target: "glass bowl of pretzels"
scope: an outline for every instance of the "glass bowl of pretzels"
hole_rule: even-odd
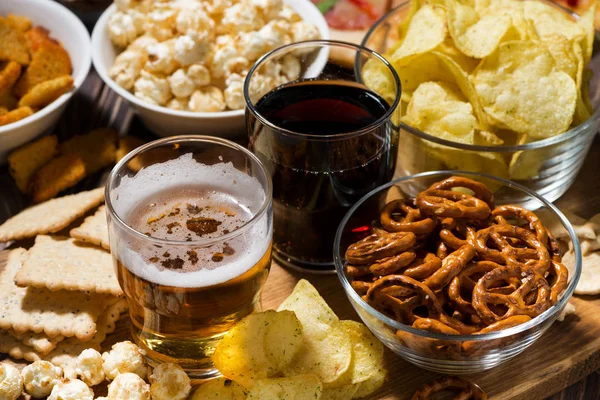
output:
[[[562,312],[579,280],[582,261],[577,237],[570,223],[554,205],[524,186],[485,174],[455,171],[436,171],[400,178],[373,191],[364,197],[348,212],[337,231],[334,252],[337,273],[351,303],[363,321],[385,345],[408,361],[422,368],[447,374],[469,374],[492,368],[518,355],[542,335]],[[570,236],[568,245],[559,243],[545,226],[564,227]],[[575,249],[576,267],[571,271],[561,263],[562,255],[570,248]],[[522,204],[511,203],[514,198],[523,198]]]

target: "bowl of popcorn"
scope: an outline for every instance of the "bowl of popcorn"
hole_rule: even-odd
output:
[[[178,134],[208,134],[229,137],[244,133],[244,106],[243,85],[246,74],[257,59],[275,48],[295,42],[329,37],[328,25],[319,11],[309,0],[171,0],[159,2],[145,1],[116,0],[99,18],[92,35],[92,57],[95,68],[107,85],[130,103],[146,126],[160,137]],[[288,59],[265,76],[265,82],[277,82],[281,76],[295,70],[300,62]]]

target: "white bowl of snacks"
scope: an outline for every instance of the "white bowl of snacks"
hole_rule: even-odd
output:
[[[61,115],[74,91],[80,87],[87,75],[91,64],[90,39],[89,33],[83,24],[73,13],[63,6],[51,0],[0,1],[0,163],[5,162],[7,153],[13,149],[39,136],[52,127]]]
[[[172,1],[158,3],[142,3],[131,8],[130,2],[117,1],[106,10],[98,21],[92,35],[92,58],[96,70],[109,87],[129,102],[147,127],[159,136],[168,136],[176,134],[206,134],[230,137],[244,133],[244,109],[243,84],[246,73],[258,58],[275,48],[288,43],[318,38],[329,39],[329,31],[325,20],[317,8],[308,0],[180,1]],[[274,75],[285,71],[274,71]]]

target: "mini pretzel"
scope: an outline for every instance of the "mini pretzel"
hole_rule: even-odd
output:
[[[418,236],[426,235],[432,232],[436,226],[436,221],[431,218],[423,216],[418,208],[413,208],[404,200],[395,200],[386,204],[380,214],[380,221],[383,228],[389,232],[412,232]]]
[[[435,319],[427,318],[418,318],[412,325],[414,328],[431,332],[435,333],[451,335],[458,335],[461,333],[456,330],[450,327]]]
[[[380,276],[392,274],[407,266],[414,260],[416,256],[413,251],[405,251],[405,252],[377,261],[369,267],[371,273],[376,276]]]
[[[440,238],[446,245],[446,246],[455,250],[467,244],[468,240],[473,241],[475,234],[475,229],[466,225],[464,221],[451,218],[446,218],[441,222]],[[464,238],[460,238],[455,235],[454,231],[460,234]]]
[[[550,258],[549,253],[544,244],[541,243],[534,234],[523,228],[506,224],[494,225],[488,228],[480,230],[475,234],[475,238],[472,242],[476,249],[479,257],[485,260],[493,261],[502,265],[513,266],[518,266],[528,260],[536,260],[534,268],[538,273],[544,273],[550,265]],[[519,239],[526,244],[529,248],[514,247],[510,244],[508,238]],[[499,250],[488,247],[488,240],[491,240]]]
[[[441,241],[437,244],[436,249],[436,256],[442,260],[447,257],[450,252],[447,245],[442,241]]]
[[[524,270],[520,268],[509,267],[495,269],[485,274],[477,283],[473,292],[473,297],[472,304],[478,314],[485,323],[490,324],[507,318],[516,315],[527,315],[531,317],[535,317],[545,311],[552,305],[550,299],[550,288],[546,280],[539,274],[531,270]],[[507,281],[511,278],[517,278],[521,279],[521,285],[513,292],[509,294],[498,293],[494,293],[489,290],[500,282]],[[491,310],[488,304],[502,305],[508,308],[507,312],[503,315],[498,315]],[[528,294],[537,289],[537,296],[535,302],[530,305],[526,304],[525,298]]]
[[[505,218],[510,217],[517,218],[527,222],[529,230],[536,234],[539,241],[544,244],[548,244],[548,231],[542,222],[535,213],[521,207],[514,205],[503,205],[495,208],[492,212],[492,217],[500,216]]]
[[[424,385],[413,395],[412,400],[431,400],[433,395],[441,392],[448,391],[456,392],[457,394],[452,400],[487,400],[487,395],[477,385],[457,377],[441,377],[431,382]]]
[[[344,268],[346,269],[346,274],[351,277],[354,278],[358,278],[366,276],[371,274],[369,267],[370,266],[356,266],[348,265]]]
[[[468,178],[463,177],[453,176],[435,184],[431,185],[429,189],[449,190],[455,188],[467,188],[474,192],[475,196],[487,203],[490,209],[494,209],[494,196],[490,189],[484,184]]]
[[[466,244],[443,259],[441,268],[426,279],[423,283],[432,290],[435,291],[439,290],[446,286],[461,270],[465,268],[467,264],[476,254],[475,248],[469,244]]]
[[[477,332],[474,334],[484,334],[494,332],[511,328],[522,324],[531,320],[531,317],[524,315],[516,315],[505,319],[491,324]]]
[[[447,190],[430,189],[419,194],[416,199],[417,205],[425,214],[440,217],[460,218],[478,220],[485,220],[490,214],[491,210],[487,203],[476,197],[463,193],[455,191]]]
[[[551,267],[548,272],[548,276],[545,277],[551,288],[551,300],[552,304],[557,304],[559,295],[565,290],[568,284],[568,270],[562,263],[552,260]]]
[[[414,233],[410,232],[395,232],[384,234],[372,234],[349,247],[346,252],[346,258],[350,264],[362,265],[371,263],[378,260],[398,254],[412,247],[416,241],[416,237]]]
[[[365,295],[372,284],[371,282],[361,281],[357,280],[353,280],[351,283],[352,288],[360,295]]]
[[[402,271],[402,274],[417,280],[422,280],[427,278],[441,268],[442,264],[442,260],[432,253],[428,253],[423,257],[417,257],[406,269]]]

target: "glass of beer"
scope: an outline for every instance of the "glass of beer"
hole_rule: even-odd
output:
[[[244,92],[247,105],[246,123],[251,149],[267,166],[273,181],[274,213],[274,257],[284,265],[320,273],[333,273],[333,242],[338,225],[351,206],[368,192],[391,180],[395,171],[400,120],[400,83],[396,72],[383,57],[365,48],[348,43],[328,41],[308,41],[285,46],[273,51],[257,61],[246,77]]]
[[[120,284],[128,301],[132,338],[146,352],[150,364],[169,362],[178,363],[192,378],[203,379],[219,375],[210,360],[218,341],[236,322],[260,308],[260,294],[269,272],[271,260],[272,220],[272,189],[270,175],[256,156],[243,147],[224,139],[204,136],[179,136],[154,141],[131,152],[118,163],[111,173],[106,188],[106,200],[110,245]]]

